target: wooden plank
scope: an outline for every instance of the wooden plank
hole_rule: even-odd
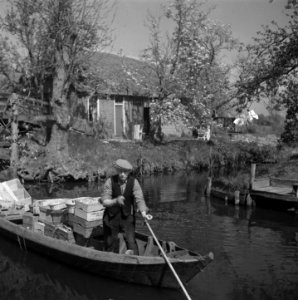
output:
[[[276,187],[268,186],[266,187],[261,187],[255,188],[252,190],[256,191],[256,190],[269,192],[273,193],[288,194],[292,193],[292,189],[289,187]]]
[[[289,186],[291,187],[296,184],[296,185],[298,184],[298,180],[294,179],[283,179],[271,177],[270,180],[270,185],[273,186]]]
[[[270,186],[270,181],[268,177],[264,178],[257,178],[253,183],[253,189],[262,187],[266,187]]]
[[[298,198],[293,194],[283,194],[275,192],[269,192],[265,190],[261,190],[261,189],[259,190],[251,190],[250,194],[253,196],[259,197],[266,198],[269,200],[278,200],[282,201],[298,203]]]
[[[266,191],[268,192],[282,194],[286,195],[290,194],[292,190],[287,188],[271,188]]]
[[[17,94],[19,102],[19,113],[18,120],[21,121],[32,124],[38,124],[36,123],[38,122],[34,121],[34,117],[41,114],[47,114],[49,110],[49,106],[50,107],[48,102],[33,98],[29,97],[25,97]],[[7,93],[0,93],[0,114],[2,114],[1,118],[5,118],[8,119],[9,117],[8,113],[3,113],[7,105],[7,103],[11,94]]]

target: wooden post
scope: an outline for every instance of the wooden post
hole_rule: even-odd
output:
[[[211,206],[210,197],[206,197],[206,201],[207,213],[209,215],[211,215]]]
[[[212,185],[212,179],[209,175],[206,189],[206,196],[209,197],[210,197]]]
[[[252,214],[253,211],[251,207],[249,207],[248,209],[247,207],[246,214],[246,218],[248,221],[250,225],[250,222]]]
[[[252,189],[253,187],[254,181],[255,181],[256,165],[257,164],[253,163],[251,164],[250,177],[249,189]]]
[[[50,172],[49,170],[48,175],[48,180],[50,183],[54,183],[54,175],[51,170]]]
[[[249,208],[250,206],[251,208],[253,201],[249,193],[248,193],[246,197],[246,204]]]
[[[12,109],[12,113],[11,132],[12,142],[11,147],[10,166],[11,166],[13,173],[13,177],[16,178],[17,176],[17,167],[19,158],[18,153],[18,136],[19,132],[18,123],[18,104],[17,106],[18,97],[14,92],[9,99]]]
[[[240,208],[237,204],[235,207],[234,218],[240,219],[239,218]]]
[[[235,201],[235,205],[238,206],[240,202],[240,191],[238,190],[237,189],[234,193]]]
[[[298,185],[297,184],[293,184],[293,190],[295,194],[296,198],[298,198]]]

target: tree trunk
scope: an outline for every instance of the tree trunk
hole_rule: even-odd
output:
[[[68,131],[66,130],[61,129],[57,124],[54,124],[52,128],[51,140],[47,146],[48,153],[53,156],[59,157],[60,156],[68,156],[69,149],[68,146]]]
[[[69,84],[66,67],[67,65],[67,59],[65,59],[66,53],[68,53],[62,49],[61,50],[57,49],[56,52],[56,68],[53,80],[53,92],[51,101],[52,111],[54,116],[55,122],[52,128],[51,136],[49,144],[47,145],[48,153],[53,156],[62,157],[68,156],[68,131],[70,124],[70,106],[68,102],[68,98]]]
[[[19,132],[18,125],[18,108],[17,103],[18,99],[16,94],[12,94],[11,98],[10,99],[12,106],[12,113],[11,132],[12,142],[11,147],[11,151],[10,164],[12,171],[14,179],[15,178],[17,177],[17,166],[19,161],[18,148],[18,136]]]
[[[155,142],[157,142],[161,143],[163,141],[164,135],[162,131],[162,125],[161,118],[159,118],[154,127],[153,136]]]

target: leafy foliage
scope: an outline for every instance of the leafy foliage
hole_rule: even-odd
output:
[[[297,55],[297,51],[298,47],[297,38],[298,18],[297,20],[298,6],[295,4],[291,9],[289,17],[290,19],[289,24],[285,27],[281,27],[274,21],[269,25],[263,26],[263,31],[258,32],[258,36],[254,39],[254,43],[247,46],[247,56],[243,58],[242,64],[240,64],[241,72],[238,84],[239,92],[243,100],[250,101],[255,97],[259,98],[263,96],[270,96],[274,95],[279,96],[278,99],[281,99],[284,92],[293,75],[295,76],[298,64]]]
[[[162,114],[161,119],[172,121],[178,114],[182,115],[182,120],[187,122],[191,119],[200,119],[209,117],[212,110],[217,108],[221,102],[226,101],[229,96],[229,67],[219,64],[219,56],[222,51],[230,49],[236,45],[236,41],[232,37],[231,31],[228,26],[218,24],[209,19],[209,12],[205,12],[203,3],[193,0],[172,0],[163,10],[163,15],[158,18],[148,15],[148,25],[151,35],[148,48],[144,50],[142,57],[147,64],[147,74],[151,74],[145,77],[135,70],[127,70],[131,77],[141,85],[154,94],[156,100],[153,102],[154,111]],[[160,28],[160,22],[165,19],[174,25],[174,30],[169,34],[164,34]],[[176,109],[172,110],[165,109],[165,103],[170,103]],[[180,99],[183,105],[175,106],[175,99]],[[155,115],[152,119],[159,119],[159,115]]]
[[[21,62],[22,60],[20,54],[11,43],[7,37],[2,37],[0,40],[0,76],[1,90],[4,91],[20,90],[22,88],[18,85],[19,75],[17,74],[21,73],[22,67]]]
[[[255,39],[253,44],[247,46],[247,51],[248,55],[242,58],[240,62],[240,78],[236,85],[238,89],[238,98],[241,106],[244,107],[250,102],[261,99],[265,97],[271,99],[274,105],[279,108],[283,105],[288,111],[287,118],[288,120],[282,140],[286,142],[295,141],[295,124],[297,121],[293,115],[295,108],[295,95],[294,91],[297,84],[298,66],[298,2],[289,0],[287,5],[289,21],[288,25],[284,27],[280,27],[274,20],[270,26],[264,26],[262,31],[260,31]]]
[[[284,131],[281,136],[281,141],[286,144],[293,145],[297,145],[298,143],[298,103],[297,99],[298,91],[298,84],[297,82],[293,83],[293,82],[289,85],[288,90],[288,95],[286,99],[284,100],[287,107],[287,113],[285,123]]]

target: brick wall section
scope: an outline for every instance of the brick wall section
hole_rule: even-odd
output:
[[[114,134],[114,100],[100,100],[100,118],[103,122],[104,121],[107,131],[111,133],[112,137]]]

